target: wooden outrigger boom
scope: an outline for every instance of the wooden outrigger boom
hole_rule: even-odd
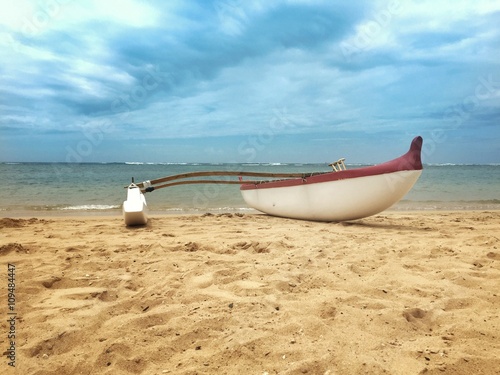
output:
[[[255,180],[199,180],[188,180],[184,181],[179,181],[151,187],[155,190],[162,188],[170,187],[179,185],[194,184],[236,184],[240,185],[243,184],[262,183],[262,181]],[[150,192],[154,190],[148,190],[143,192]]]
[[[282,178],[306,178],[327,172],[297,173],[279,173],[259,172],[237,171],[202,171],[198,172],[192,172],[168,176],[153,180],[146,181],[135,184],[144,192],[150,192],[162,188],[186,184],[199,184],[203,183],[210,184],[258,184],[265,181],[253,180],[240,180],[236,181],[226,180],[188,180],[154,186],[154,185],[166,182],[197,177],[224,176],[253,177]]]
[[[280,173],[258,172],[234,171],[200,171],[173,175],[153,180],[135,184],[132,177],[132,183],[124,188],[128,188],[127,198],[123,206],[123,214],[126,225],[145,225],[147,222],[147,205],[144,197],[144,193],[153,191],[158,189],[180,185],[195,184],[228,184],[247,185],[249,184],[256,185],[273,181],[281,181],[285,179],[299,178],[304,179],[327,172],[299,173]],[[209,177],[211,176],[239,176],[238,180],[221,180],[199,179],[188,179],[196,177]],[[274,178],[274,180],[243,180],[242,176],[249,177],[261,177]]]

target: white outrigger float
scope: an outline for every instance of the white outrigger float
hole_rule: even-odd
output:
[[[139,187],[133,182],[127,187],[127,198],[123,205],[123,213],[125,224],[128,226],[144,225],[147,224],[148,216],[148,209],[146,201],[144,196]]]
[[[359,219],[379,213],[393,205],[407,194],[422,173],[421,152],[423,141],[421,137],[415,137],[412,142],[409,151],[400,157],[384,163],[372,166],[347,170],[343,159],[331,164],[333,171],[308,173],[274,173],[221,171],[205,172],[195,172],[169,176],[128,186],[127,201],[124,202],[123,210],[126,225],[138,225],[147,223],[147,206],[143,193],[162,188],[184,184],[210,183],[215,184],[239,184],[243,198],[250,207],[270,215],[296,219],[319,221],[345,221]],[[239,181],[215,180],[183,180],[189,178],[206,176],[239,176]],[[242,180],[242,176],[253,177],[271,177],[280,179],[264,181]]]

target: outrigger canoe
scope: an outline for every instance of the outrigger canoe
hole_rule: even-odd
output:
[[[214,184],[239,184],[242,196],[249,207],[270,215],[288,218],[318,221],[346,221],[359,219],[379,213],[390,207],[404,197],[411,189],[422,173],[421,151],[423,142],[423,138],[419,136],[413,139],[409,151],[400,157],[384,163],[372,166],[347,170],[343,159],[331,164],[333,171],[308,173],[272,173],[237,171],[214,171],[185,173],[129,185],[127,199],[122,206],[126,225],[139,225],[147,223],[147,205],[143,193],[162,188],[185,184],[209,183]],[[184,180],[190,178],[207,176],[239,176],[239,181],[217,180]],[[278,179],[264,181],[242,180],[242,176],[251,177],[270,177]]]

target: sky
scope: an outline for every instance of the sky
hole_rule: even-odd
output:
[[[234,162],[330,162],[344,156],[348,163],[378,163],[404,154],[416,135],[424,137],[423,162],[428,163],[500,163],[500,1],[494,0],[350,0],[38,0],[0,0],[0,161],[5,162]]]

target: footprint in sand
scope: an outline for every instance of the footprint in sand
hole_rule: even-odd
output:
[[[403,317],[416,328],[428,330],[432,330],[434,323],[434,314],[432,311],[428,311],[418,308],[411,308],[403,311]]]
[[[233,245],[233,249],[236,250],[250,250],[254,252],[255,253],[269,253],[270,251],[269,246],[270,248],[271,243],[269,242],[247,241],[240,241]]]
[[[426,311],[419,308],[411,308],[413,309],[408,309],[403,312],[403,315],[408,322],[413,322],[420,321],[427,316],[427,312]]]
[[[4,255],[8,254],[13,251],[17,252],[18,253],[26,253],[28,252],[21,244],[17,243],[8,243],[8,244],[0,246],[0,255]]]

